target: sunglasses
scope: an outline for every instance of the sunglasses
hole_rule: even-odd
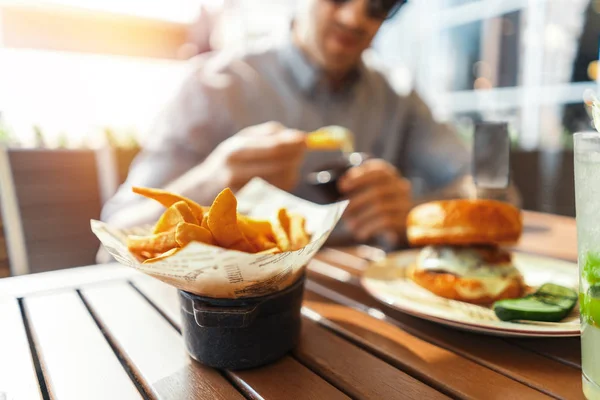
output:
[[[391,19],[397,12],[401,7],[401,6],[405,4],[407,0],[367,0],[367,12],[368,16],[374,18],[383,20],[386,19]],[[340,5],[347,2],[352,0],[328,0],[334,3]]]

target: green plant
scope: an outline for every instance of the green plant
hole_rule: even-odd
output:
[[[134,128],[125,129],[118,131],[114,129],[109,127],[105,127],[103,131],[105,136],[106,142],[110,147],[115,148],[126,148],[126,149],[139,147],[139,143],[136,137],[136,132]]]
[[[7,144],[11,142],[12,140],[12,134],[9,129],[3,126],[0,126],[0,143]]]
[[[123,132],[123,137],[122,146],[126,148],[139,148],[140,146],[136,136],[136,132],[134,128],[131,128]]]
[[[69,143],[69,139],[66,133],[65,132],[61,132],[58,137],[57,143],[57,147],[60,148],[68,148]]]
[[[35,125],[33,126],[34,136],[34,146],[37,148],[46,148],[47,146],[45,141],[43,132],[40,126],[39,125]]]
[[[119,147],[119,144],[116,136],[112,128],[106,127],[103,130],[106,141],[109,146],[114,148]]]
[[[0,115],[0,144],[5,144],[3,145],[10,146],[16,144],[16,140],[12,130],[4,121],[1,114]]]

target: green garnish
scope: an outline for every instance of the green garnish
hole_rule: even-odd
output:
[[[585,257],[583,269],[583,277],[589,284],[594,285],[600,283],[600,253],[588,252]]]
[[[594,285],[589,288],[586,294],[582,293],[580,295],[580,308],[581,314],[589,324],[593,324],[600,327],[600,285]]]

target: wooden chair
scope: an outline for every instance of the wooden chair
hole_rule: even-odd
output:
[[[0,219],[2,222],[2,229],[0,233],[2,237],[5,251],[4,262],[5,266],[3,275],[6,275],[6,267],[8,267],[8,274],[11,275],[23,274],[28,272],[28,268],[18,205],[12,181],[12,175],[8,153],[4,147],[0,146]]]
[[[90,218],[99,218],[102,201],[108,195],[100,191],[100,182],[103,176],[97,172],[104,168],[114,171],[114,166],[106,165],[94,150],[0,149],[0,175],[0,189],[5,227],[9,239],[7,243],[12,275],[16,275],[31,272],[39,272],[70,267],[94,264],[99,242],[90,229]]]
[[[10,269],[8,257],[8,253],[7,249],[3,223],[1,213],[0,215],[0,278],[6,277],[10,275]]]
[[[511,155],[512,177],[522,196],[524,209],[557,214],[571,217],[575,217],[574,175],[573,153],[568,151],[532,151],[528,152],[515,152]]]

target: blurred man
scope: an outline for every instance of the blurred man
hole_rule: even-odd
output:
[[[354,133],[357,150],[373,154],[376,158],[350,170],[339,181],[339,190],[351,201],[343,219],[345,228],[358,241],[366,241],[382,234],[394,241],[403,235],[405,218],[411,206],[411,182],[405,177],[415,177],[430,191],[441,189],[456,181],[464,171],[469,156],[456,136],[434,121],[429,110],[415,92],[403,97],[394,92],[384,75],[364,64],[361,57],[383,22],[400,8],[404,1],[383,0],[300,0],[300,8],[294,21],[290,39],[281,47],[259,52],[240,54],[217,53],[198,58],[191,74],[170,106],[162,116],[138,159],[134,162],[127,181],[103,211],[103,218],[114,225],[131,226],[153,221],[160,213],[159,207],[132,194],[131,185],[164,188],[187,196],[203,204],[210,204],[217,193],[227,186],[236,191],[257,175],[280,188],[310,199],[312,189],[303,183],[303,172],[314,163],[315,157],[308,157],[304,139],[305,133],[329,125],[342,125]]]

